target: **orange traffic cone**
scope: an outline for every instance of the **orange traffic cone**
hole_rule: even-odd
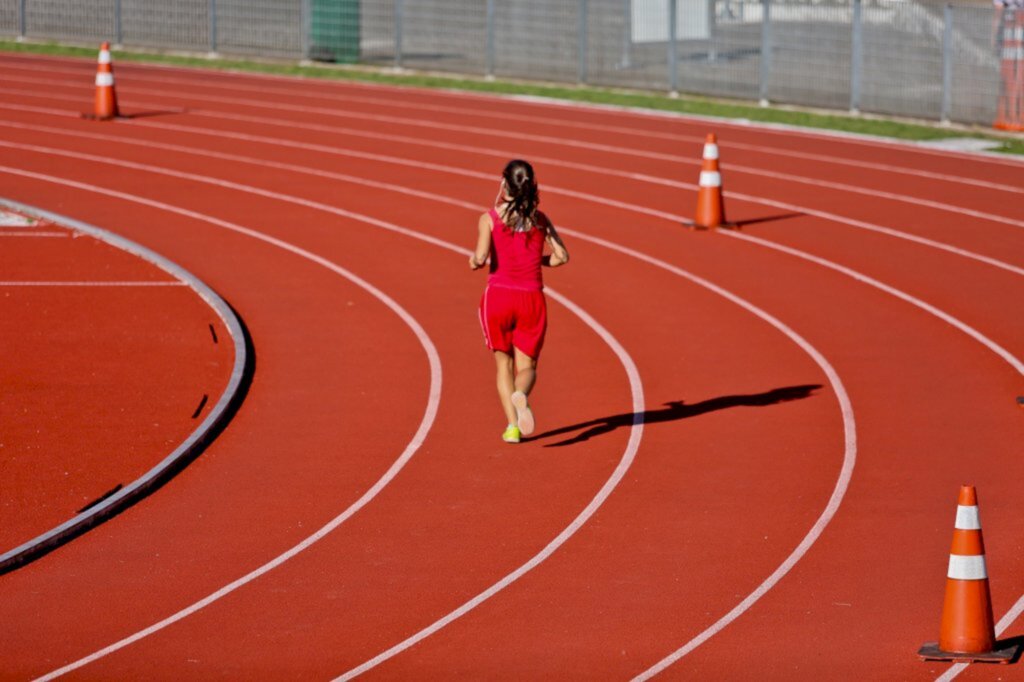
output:
[[[982,536],[975,487],[961,486],[948,570],[939,641],[924,644],[918,652],[922,660],[938,660],[962,662],[978,661],[1008,663],[1016,656],[1021,645],[996,643]]]
[[[699,229],[711,229],[719,227],[733,227],[733,225],[725,222],[725,218],[721,176],[718,163],[719,153],[715,134],[708,134],[703,149],[703,155],[699,184],[697,204],[693,226]]]
[[[95,83],[95,102],[93,114],[83,114],[84,118],[104,121],[113,119],[120,116],[116,97],[110,52],[109,42],[103,42],[100,48]]]

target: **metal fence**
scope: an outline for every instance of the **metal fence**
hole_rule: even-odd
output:
[[[107,40],[125,46],[366,64],[477,75],[658,90],[989,125],[995,117],[1000,84],[1000,61],[993,37],[994,18],[990,6],[923,4],[906,0],[133,0],[131,0],[0,0],[0,35],[77,42]]]

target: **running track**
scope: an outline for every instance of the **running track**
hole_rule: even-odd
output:
[[[1020,162],[821,135],[450,93],[116,64],[121,107],[139,118],[102,125],[77,118],[91,100],[93,63],[8,55],[3,57],[5,98],[0,105],[0,195],[112,230],[192,271],[233,305],[252,335],[257,367],[245,401],[229,426],[199,459],[147,500],[39,561],[0,578],[0,655],[4,679],[31,679],[55,673],[78,679],[339,677],[515,679],[935,679],[961,670],[917,661],[916,648],[936,634],[958,484],[978,485],[996,616],[1005,635],[1017,635],[1024,587],[1024,516],[1020,512],[1024,417],[1013,398],[1024,392],[1024,166]],[[484,282],[464,265],[476,215],[493,196],[502,163],[517,155],[537,165],[544,206],[564,232],[574,262],[548,274],[552,322],[535,399],[539,437],[513,448],[500,443],[501,419],[474,311]],[[701,141],[711,129],[719,134],[729,217],[746,225],[739,233],[685,231],[678,223],[692,214]],[[1017,669],[973,667],[962,679],[996,679]]]

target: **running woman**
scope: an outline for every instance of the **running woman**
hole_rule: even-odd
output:
[[[505,167],[494,208],[479,217],[477,246],[468,261],[472,270],[481,269],[490,258],[489,278],[480,304],[479,315],[487,346],[494,354],[497,371],[497,390],[508,424],[502,437],[505,442],[514,443],[534,432],[535,421],[527,400],[536,380],[536,367],[545,336],[547,321],[541,266],[557,267],[568,262],[569,255],[554,226],[545,214],[538,210],[539,192],[532,165],[522,160],[512,160]],[[545,243],[550,247],[550,254],[544,255]]]

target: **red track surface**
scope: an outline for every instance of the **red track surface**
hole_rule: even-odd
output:
[[[121,107],[130,112],[176,112],[101,125],[76,118],[91,97],[91,63],[9,56],[2,59],[14,104],[0,104],[1,194],[108,228],[179,262],[229,299],[251,331],[257,359],[253,384],[238,415],[205,454],[151,498],[60,550],[0,580],[0,656],[7,679],[30,679],[74,663],[77,678],[330,678],[354,669],[451,614],[462,615],[367,672],[387,678],[629,679],[686,647],[661,676],[689,679],[935,679],[948,666],[918,661],[914,652],[937,632],[957,485],[978,485],[997,619],[1024,595],[1024,516],[1019,512],[1024,418],[1013,399],[1024,390],[1024,166],[1016,162],[827,136],[718,124],[729,217],[747,224],[739,235],[685,232],[676,223],[692,211],[700,144],[711,123],[464,95],[116,65]],[[535,403],[540,436],[515,448],[500,443],[501,417],[474,312],[483,283],[450,248],[470,245],[474,215],[493,195],[501,164],[514,154],[536,161],[546,209],[564,229],[574,263],[547,276],[556,301]],[[267,565],[349,509],[344,522],[268,570]],[[971,668],[964,679],[994,679],[1018,669]],[[732,291],[742,305],[692,278]]]
[[[67,521],[79,511],[139,477],[164,458],[195,429],[223,391],[232,367],[232,346],[216,344],[214,335],[228,336],[216,313],[187,286],[153,265],[90,236],[48,223],[27,230],[0,230],[3,248],[0,252],[0,317],[4,318],[2,344],[9,359],[0,408],[8,417],[3,435],[3,523],[0,529],[0,553],[9,551]]]

